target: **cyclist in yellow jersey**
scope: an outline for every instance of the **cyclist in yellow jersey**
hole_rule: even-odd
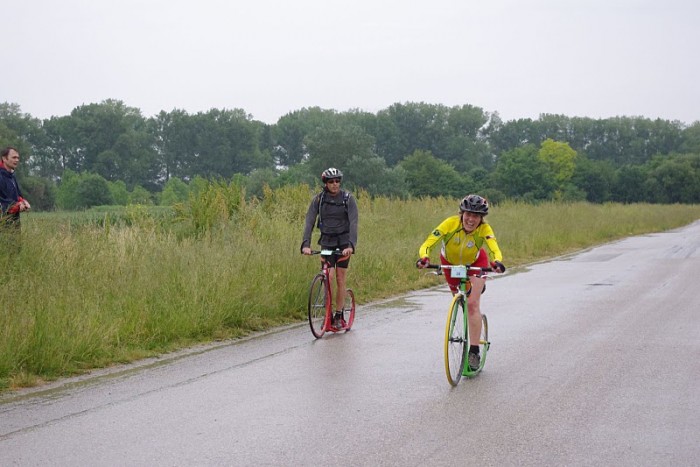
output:
[[[419,260],[416,265],[421,268],[428,267],[430,252],[438,243],[442,244],[440,258],[443,265],[469,265],[477,267],[486,267],[490,264],[495,271],[503,273],[506,269],[502,262],[503,258],[492,228],[485,220],[489,208],[488,201],[479,195],[472,194],[465,197],[460,204],[460,213],[446,219],[435,228],[419,249]],[[468,271],[472,287],[468,295],[468,313],[470,342],[478,342],[481,333],[482,319],[480,309],[480,300],[485,284],[485,279],[476,275],[477,271]],[[478,368],[480,361],[478,345],[471,345],[469,352],[469,364],[474,371]],[[444,275],[452,293],[457,293],[460,280],[451,277],[450,269],[444,269]]]

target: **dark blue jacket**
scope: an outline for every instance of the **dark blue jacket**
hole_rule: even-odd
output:
[[[19,201],[22,194],[15,177],[14,173],[8,171],[5,167],[0,164],[0,203],[1,211],[0,215],[4,217],[11,206]],[[13,214],[9,214],[10,218],[14,220],[19,220],[19,211]]]

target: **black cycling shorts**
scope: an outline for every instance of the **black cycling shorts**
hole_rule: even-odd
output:
[[[347,269],[349,265],[351,255],[343,256],[338,256],[333,255],[329,256],[322,256],[320,261],[326,261],[329,267],[338,266],[336,267]],[[350,246],[347,245],[337,248],[342,251]],[[325,247],[322,248],[326,249]]]

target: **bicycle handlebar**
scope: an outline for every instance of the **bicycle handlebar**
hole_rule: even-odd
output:
[[[488,267],[479,267],[468,265],[451,265],[433,264],[429,264],[424,268],[429,269],[433,269],[437,270],[434,274],[441,275],[443,269],[450,269],[454,267],[466,267],[470,271],[477,271],[481,273],[495,272],[494,268]]]
[[[333,255],[340,256],[343,254],[343,250],[337,248],[333,250],[313,250],[311,251],[311,255],[323,254],[328,255]]]

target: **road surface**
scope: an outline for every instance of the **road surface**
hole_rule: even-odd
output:
[[[445,378],[442,348],[445,315],[451,297],[444,286],[405,295],[385,302],[359,307],[353,331],[315,340],[304,323],[234,342],[202,347],[0,398],[0,466],[37,466],[346,465],[350,466],[535,465],[660,465],[687,466],[700,464],[700,221],[677,231],[628,238],[567,257],[512,271],[490,282],[481,305],[489,320],[491,346],[486,367],[478,377],[450,387]]]

